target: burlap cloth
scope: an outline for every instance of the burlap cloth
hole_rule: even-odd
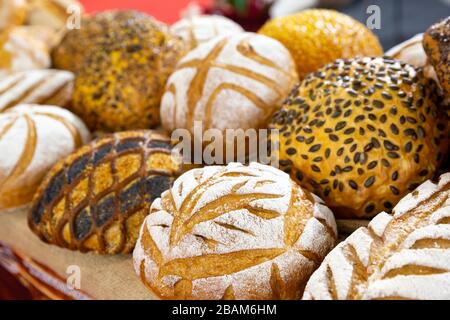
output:
[[[75,265],[79,267],[81,272],[81,290],[96,299],[157,299],[142,283],[134,271],[131,255],[103,256],[89,253],[85,254],[64,249],[41,242],[29,229],[27,225],[27,208],[4,212],[0,212],[0,240],[15,249],[19,250],[24,254],[45,265],[65,279],[69,276],[66,272],[68,266]]]

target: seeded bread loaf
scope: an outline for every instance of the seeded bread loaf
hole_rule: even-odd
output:
[[[89,141],[90,135],[86,127],[81,120],[67,110],[51,106],[19,105],[0,114],[0,210],[21,206],[30,202],[39,184],[49,169],[58,161],[85,143]]]
[[[175,181],[173,187],[155,201],[144,223],[133,255],[136,272],[149,289],[164,299],[299,299],[309,275],[317,268],[324,256],[334,245],[337,235],[333,214],[319,199],[295,184],[286,174],[275,168],[255,163],[247,167],[233,162],[226,167],[214,166],[190,170]]]
[[[123,132],[107,135],[78,150],[54,166],[41,185],[33,201],[33,205],[29,215],[29,226],[43,241],[73,250],[92,251],[102,254],[128,253],[133,249],[143,220],[148,213],[152,201],[160,196],[162,192],[170,187],[173,177],[180,169],[180,165],[172,155],[172,149],[168,137],[149,130]]]
[[[303,299],[446,299],[450,299],[450,174],[444,174],[437,183],[429,181],[401,200],[394,210],[394,214],[381,213],[373,219],[368,228],[361,228],[330,252],[320,267],[312,276],[307,285]]]

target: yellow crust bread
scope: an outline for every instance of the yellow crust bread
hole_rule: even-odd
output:
[[[128,253],[133,249],[143,220],[148,213],[152,201],[160,196],[162,192],[170,187],[174,175],[178,174],[180,165],[172,155],[172,148],[167,137],[153,131],[128,131],[105,136],[78,150],[55,165],[46,177],[35,195],[29,217],[29,226],[43,241],[62,247],[83,252],[92,251],[102,254]]]
[[[9,27],[23,24],[25,21],[27,9],[27,4],[26,0],[0,0],[0,31]]]
[[[92,130],[115,131],[131,129],[145,129],[157,126],[160,122],[160,104],[166,81],[184,50],[185,45],[182,40],[170,34],[166,26],[150,17],[144,14],[133,11],[111,13],[110,27],[97,40],[97,49],[89,54],[82,69],[77,73],[73,99],[73,111],[81,117]]]
[[[295,70],[295,65],[289,52],[277,41],[271,38],[251,33],[240,33],[230,36],[218,37],[198,47],[189,53],[181,60],[176,69],[167,82],[166,90],[161,103],[161,115],[163,127],[170,132],[179,128],[183,128],[193,131],[194,121],[202,121],[203,130],[214,128],[222,130],[231,129],[244,129],[265,127],[273,112],[281,106],[283,100],[298,80]]]
[[[175,181],[174,186],[153,203],[149,215],[144,222],[133,255],[136,272],[149,289],[164,299],[300,299],[307,280],[334,244],[337,236],[333,214],[318,198],[300,188],[283,172],[272,167],[254,163],[247,167],[237,163],[232,163],[227,166],[213,166],[190,170]]]
[[[450,17],[448,17],[430,27],[424,34],[423,43],[424,48],[428,56],[430,63],[434,66],[446,99],[446,103],[450,104]]]
[[[436,83],[411,66],[389,58],[358,58],[346,60],[338,60],[309,75],[290,95],[281,109],[273,117],[271,127],[280,129],[280,163],[283,169],[291,173],[292,177],[302,185],[322,198],[337,216],[345,218],[356,217],[372,217],[383,210],[391,210],[400,199],[423,182],[434,175],[447,150],[449,133],[447,114],[439,110]]]
[[[238,33],[244,32],[244,29],[240,25],[225,17],[216,15],[203,15],[201,16],[197,16],[185,18],[175,23],[171,28],[172,33],[180,37],[188,44],[189,48],[193,49],[202,44],[218,36],[226,36]]]
[[[83,14],[83,6],[79,1],[73,0],[28,0],[27,25],[47,26],[57,30],[62,30],[65,28],[71,14]]]
[[[34,33],[33,30],[26,27],[13,27],[0,32],[0,78],[11,72],[22,71],[36,69],[42,69],[49,68],[51,63],[49,51],[49,46],[42,39],[34,37]]]
[[[72,99],[74,76],[71,72],[58,70],[35,70],[31,71],[25,71],[13,73],[0,79],[0,113],[16,105],[26,103],[30,104],[51,105],[63,107],[68,106]]]
[[[309,73],[315,71],[324,65],[330,63],[339,58],[343,59],[352,58],[359,56],[382,56],[383,50],[376,36],[363,25],[349,16],[332,10],[316,9],[302,11],[297,14],[273,19],[268,22],[260,29],[259,33],[276,39],[288,48],[295,60],[299,77],[302,79]]]
[[[312,276],[307,284],[303,299],[353,299],[442,299],[447,301],[450,297],[450,173],[443,175],[437,183],[429,181],[401,200],[394,210],[394,214],[381,213],[373,219],[368,228],[360,228],[328,254],[321,266]]]
[[[30,202],[40,182],[49,169],[58,161],[83,144],[89,142],[90,135],[86,127],[81,120],[67,110],[52,106],[19,105],[0,114],[0,210],[21,206]]]

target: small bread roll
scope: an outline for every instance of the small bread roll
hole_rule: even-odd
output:
[[[67,110],[54,106],[20,105],[0,114],[0,210],[16,207],[26,204],[31,200],[40,182],[49,169],[59,160],[90,140],[90,134],[86,127],[80,119]]]
[[[0,31],[9,27],[23,24],[25,21],[27,9],[27,5],[26,0],[0,0]]]
[[[283,172],[272,167],[254,163],[247,167],[237,163],[232,163],[227,166],[213,166],[190,170],[177,179],[171,189],[163,193],[161,199],[156,199],[144,223],[133,255],[136,272],[150,289],[162,299],[300,299],[306,281],[335,243],[337,235],[335,222],[332,212],[316,197],[299,187]]]
[[[185,18],[172,25],[171,30],[175,35],[180,36],[183,40],[187,42],[190,48],[193,49],[202,44],[218,36],[226,36],[238,33],[244,32],[244,29],[240,25],[225,17],[216,15],[206,16],[198,16]]]
[[[65,28],[71,14],[83,13],[83,6],[79,1],[73,0],[29,0],[27,23],[29,25],[34,25],[51,27],[56,30],[61,30]]]
[[[311,277],[306,287],[303,299],[307,300],[380,299],[415,299],[446,300],[450,299],[450,173],[442,175],[438,183],[427,182],[400,201],[394,210],[393,216],[383,212],[374,218],[367,228],[360,228],[328,254],[321,266]]]
[[[0,79],[0,112],[4,111],[16,105],[24,103],[46,105],[54,105],[62,107],[68,106],[72,99],[74,75],[70,71],[52,70],[48,70],[38,70],[17,72]]]
[[[161,193],[170,187],[174,177],[180,170],[178,159],[172,156],[172,148],[169,138],[149,130],[129,131],[105,136],[78,150],[55,165],[46,177],[35,195],[29,217],[30,228],[44,241],[61,247],[84,252],[91,251],[103,254],[129,253],[134,247],[143,219],[148,215],[150,206],[155,198],[160,197]]]
[[[48,44],[40,38],[36,38],[32,29],[25,27],[15,27],[0,32],[0,78],[12,72],[36,69],[44,69],[50,67],[51,63]]]

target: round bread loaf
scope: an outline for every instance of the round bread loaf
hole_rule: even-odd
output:
[[[39,38],[35,38],[32,31],[25,27],[16,27],[7,29],[0,33],[0,78],[11,72],[22,71],[36,69],[42,69],[49,68],[51,63],[49,52],[49,48],[47,44]]]
[[[295,70],[295,65],[288,51],[277,41],[267,37],[251,33],[242,33],[231,36],[217,38],[199,46],[188,54],[181,60],[173,74],[169,78],[161,104],[161,115],[163,127],[170,132],[179,128],[183,128],[193,131],[194,121],[202,121],[203,129],[215,128],[220,130],[231,129],[243,129],[264,127],[272,114],[281,104],[283,100],[298,80]]]
[[[133,254],[135,269],[149,289],[164,299],[300,299],[307,280],[334,244],[337,236],[333,214],[320,200],[294,183],[286,174],[275,168],[255,163],[247,167],[236,163],[232,163],[225,167],[213,166],[188,171],[175,181],[173,187],[153,203],[149,215],[144,222]]]
[[[349,16],[332,10],[316,9],[303,11],[297,14],[273,19],[268,22],[260,29],[259,33],[272,37],[278,40],[288,48],[295,60],[299,77],[302,79],[309,73],[315,71],[324,65],[330,63],[339,58],[344,59],[360,56],[382,56],[383,50],[376,36],[368,29],[363,25]]]
[[[308,76],[291,94],[280,111],[273,116],[271,127],[280,129],[280,164],[299,183],[322,198],[338,217],[371,217],[384,210],[391,210],[401,198],[435,173],[448,147],[448,117],[438,109],[437,85],[411,66],[388,58],[358,58],[347,60],[339,60]]]
[[[436,185],[429,181],[400,201],[394,210],[393,216],[383,212],[374,218],[368,228],[360,228],[328,254],[321,266],[312,276],[307,284],[303,299],[421,299],[450,299],[450,174],[444,174]]]
[[[68,106],[72,99],[74,75],[70,72],[57,70],[33,70],[13,73],[5,77],[0,79],[0,112],[4,111],[16,105],[24,103],[46,105],[53,105],[63,107]]]
[[[9,27],[17,25],[21,25],[25,21],[27,9],[27,5],[26,0],[0,0],[0,31]]]
[[[446,18],[430,27],[426,32],[423,39],[423,45],[429,60],[435,69],[445,96],[447,102],[450,106],[450,16]]]
[[[85,125],[74,115],[68,111],[54,106],[20,105],[0,114],[0,210],[20,206],[28,203],[32,198],[39,184],[46,173],[57,161],[66,156],[83,144],[89,141],[90,135]]]
[[[172,36],[164,25],[156,21],[147,15],[132,11],[110,13],[110,20],[105,33],[97,38],[97,50],[93,50],[87,58],[83,68],[77,73],[73,98],[73,109],[87,124],[92,130],[117,131],[131,129],[144,129],[157,126],[160,122],[160,103],[166,81],[184,50],[184,44],[181,39]]]
[[[83,7],[79,1],[75,0],[28,0],[29,4],[28,6],[27,23],[29,25],[47,26],[57,30],[61,30],[65,28],[71,14],[83,13]]]
[[[244,29],[240,25],[225,17],[216,15],[206,16],[198,16],[186,18],[183,19],[174,24],[171,28],[172,33],[182,38],[188,45],[192,49],[218,36],[226,36],[238,33],[244,32]]]
[[[174,175],[178,174],[180,165],[171,153],[172,149],[168,137],[149,131],[128,131],[105,136],[78,150],[55,165],[46,177],[35,196],[29,216],[29,226],[43,241],[73,250],[92,251],[102,254],[128,253],[133,249],[143,220],[148,213],[152,201],[160,196],[162,192],[170,187]]]

